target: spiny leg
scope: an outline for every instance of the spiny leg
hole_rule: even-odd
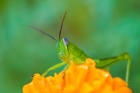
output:
[[[65,72],[69,66],[70,65],[70,61],[65,67],[63,70],[63,75],[64,73],[63,78],[64,79],[66,74],[65,73]]]
[[[125,54],[122,54],[118,56],[110,58],[103,59],[97,60],[95,60],[96,64],[97,67],[100,68],[104,68],[108,67],[113,64],[118,62],[119,61],[123,60],[127,60],[126,74],[126,76],[125,81],[128,82],[129,75],[130,69],[130,67],[131,59],[128,53],[123,53]]]
[[[68,63],[64,62],[60,62],[62,63],[59,63],[51,67],[47,70],[46,69],[45,73],[42,74],[42,76],[44,76],[49,72],[58,68]]]

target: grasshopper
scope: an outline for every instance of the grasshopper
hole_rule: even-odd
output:
[[[44,76],[50,71],[58,68],[67,64],[68,64],[67,67],[70,63],[70,61],[76,62],[74,63],[78,65],[79,65],[84,63],[87,57],[88,59],[89,57],[88,55],[83,52],[85,51],[83,51],[72,43],[66,38],[61,38],[61,33],[64,20],[67,12],[65,12],[64,17],[63,17],[60,29],[59,36],[59,40],[56,40],[55,38],[48,34],[34,27],[30,26],[28,26],[48,36],[57,42],[56,46],[58,54],[58,56],[61,60],[62,62],[55,65],[46,70],[46,72],[41,76]],[[109,58],[101,59],[94,59],[94,60],[96,63],[96,67],[99,68],[107,69],[108,68],[113,64],[118,62],[122,60],[127,60],[126,74],[125,81],[128,82],[129,73],[130,71],[130,67],[131,59],[128,53],[125,53],[121,54],[117,56]]]

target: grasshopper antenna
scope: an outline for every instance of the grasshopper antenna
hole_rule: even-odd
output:
[[[59,35],[59,40],[61,37],[62,28],[65,17],[67,13],[68,12],[65,12],[61,25]]]
[[[56,41],[57,41],[55,38],[48,34],[36,28],[29,25],[29,27],[30,27],[46,35]]]

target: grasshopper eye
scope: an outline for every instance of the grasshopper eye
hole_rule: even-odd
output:
[[[68,45],[68,39],[67,38],[63,38],[63,41],[65,45]]]

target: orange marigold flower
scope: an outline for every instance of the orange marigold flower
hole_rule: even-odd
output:
[[[95,62],[92,59],[88,58],[87,57],[85,64],[79,65],[74,64],[74,62],[72,62],[66,70],[61,72],[58,74],[55,73],[53,78],[52,76],[44,77],[38,74],[35,74],[33,78],[32,82],[23,86],[23,93],[132,93],[131,89],[128,88],[128,84],[125,81],[118,77],[112,78],[109,72],[105,70],[96,68],[95,66],[96,66]]]

